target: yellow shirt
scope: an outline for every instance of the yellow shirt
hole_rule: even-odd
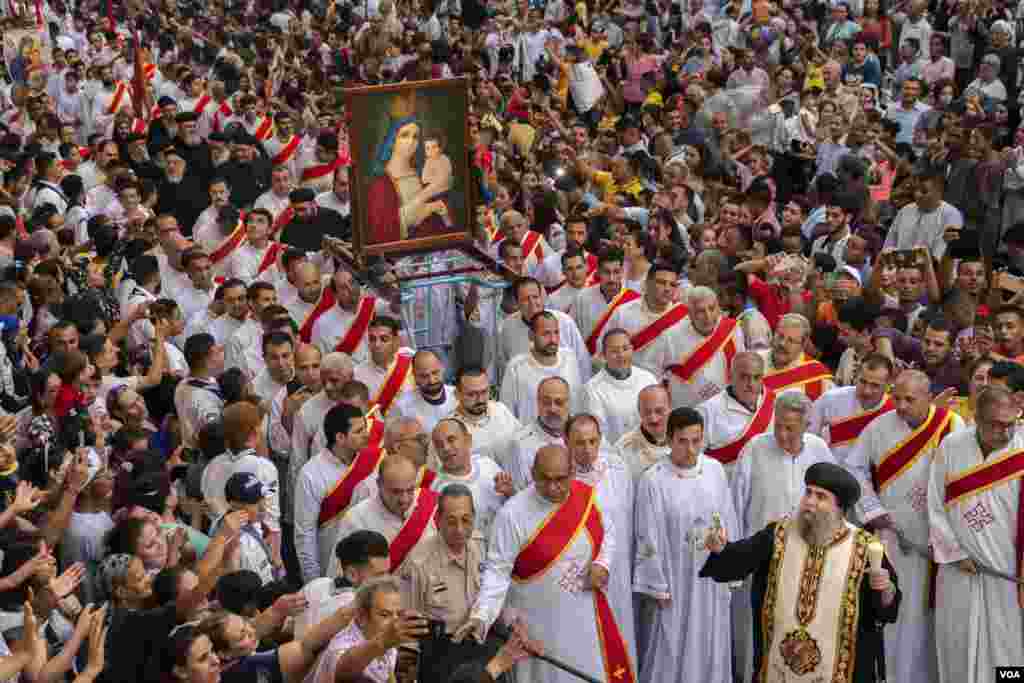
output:
[[[603,171],[595,171],[592,176],[592,180],[602,191],[604,201],[609,202],[613,200],[615,195],[621,192],[630,194],[638,199],[644,188],[639,179],[635,177],[621,185],[618,184],[611,173]]]

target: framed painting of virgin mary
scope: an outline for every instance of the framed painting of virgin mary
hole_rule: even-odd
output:
[[[472,242],[471,185],[469,163],[468,102],[468,79],[456,78],[347,89],[345,95],[351,117],[349,127],[352,168],[351,174],[354,248],[357,254],[371,255],[411,253],[456,247]]]

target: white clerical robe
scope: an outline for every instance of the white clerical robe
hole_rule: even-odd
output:
[[[687,382],[683,382],[678,376],[664,368],[661,369],[663,376],[668,379],[673,409],[680,407],[694,407],[722,392],[729,383],[724,350],[720,347],[706,364],[692,374]],[[668,360],[668,365],[679,364],[686,360],[698,345],[704,342],[705,338],[693,327],[691,319],[687,317],[680,325],[683,338],[682,354]],[[732,335],[736,352],[742,352],[745,348],[742,331],[737,327]]]
[[[502,470],[496,462],[486,457],[473,458],[470,474],[461,476],[439,471],[431,486],[432,491],[441,492],[450,484],[461,484],[472,490],[475,511],[476,537],[485,549],[489,539],[495,515],[505,502],[505,497],[498,493],[495,486],[495,478]]]
[[[391,543],[405,524],[406,518],[399,517],[385,507],[378,494],[350,506],[339,525],[337,537],[340,541],[357,530],[367,529],[381,533]],[[402,564],[394,573],[398,575],[405,566],[424,549],[427,541],[437,534],[434,518],[432,518],[411,551],[407,554]],[[336,556],[332,552],[327,576],[338,576],[341,570]],[[407,516],[414,509],[419,500],[419,491],[417,496],[407,512]]]
[[[622,380],[615,378],[604,369],[597,373],[585,386],[583,392],[583,411],[593,414],[599,421],[603,437],[611,443],[616,443],[626,432],[639,428],[640,420],[638,405],[639,393],[649,386],[658,384],[657,378],[645,369],[634,366],[629,377]]]
[[[365,362],[356,364],[353,375],[354,379],[364,383],[368,387],[371,400],[377,396],[395,360],[394,358],[387,367],[378,366],[370,356]],[[395,396],[396,401],[405,391],[411,391],[416,388],[411,365],[404,382]],[[406,347],[401,347],[396,354],[406,354],[411,356],[416,352]]]
[[[604,519],[612,517],[618,538],[610,569],[608,585],[606,591],[619,628],[629,651],[631,661],[636,662],[636,631],[634,621],[634,607],[632,598],[634,505],[635,492],[632,474],[620,457],[611,449],[601,448],[595,462],[586,468],[577,465],[576,478],[594,488],[597,493],[596,501]]]
[[[303,582],[307,583],[323,576],[339,540],[340,523],[342,518],[340,514],[326,525],[319,525],[318,520],[323,501],[335,488],[349,467],[328,450],[322,450],[302,466],[294,491],[295,550],[301,568]]]
[[[807,361],[809,359],[802,354],[797,360],[784,367],[776,367],[772,358],[772,351],[768,349],[758,351],[765,363],[765,375],[771,374],[781,370],[787,370],[798,366]],[[821,392],[820,396],[836,386],[834,382],[831,378],[820,380]],[[795,390],[811,397],[807,393],[807,388],[820,382],[797,385],[784,390]]]
[[[804,434],[802,451],[796,457],[781,450],[772,431],[753,437],[741,451],[733,471],[732,484],[733,494],[741,539],[749,537],[781,517],[794,514],[805,491],[804,476],[810,466],[819,462],[836,463],[823,439],[810,434]],[[751,579],[748,578],[734,595],[733,606],[736,663],[737,671],[743,674],[743,680],[751,680],[753,673],[753,615],[751,605]]]
[[[652,599],[643,601],[638,618],[641,634],[639,646],[639,680],[646,683],[696,681],[707,683],[732,683],[730,591],[727,585],[699,578],[698,573],[709,556],[704,541],[717,513],[730,539],[740,537],[731,495],[724,470],[718,461],[701,454],[693,468],[682,469],[666,459],[651,466],[639,480],[636,503],[635,567],[632,591]],[[670,599],[667,607],[658,607],[652,598]]]
[[[414,417],[418,419],[426,434],[430,435],[438,422],[452,412],[456,408],[457,404],[454,387],[445,385],[441,400],[436,403],[426,400],[418,389],[401,394],[395,399],[388,417]]]
[[[359,307],[351,312],[343,309],[339,306],[334,306],[319,317],[312,327],[311,334],[311,342],[320,349],[321,353],[325,355],[336,350],[337,345],[344,339],[356,317]],[[356,347],[350,355],[355,364],[368,363],[367,333],[364,332]],[[387,314],[390,310],[386,301],[377,298],[375,305],[375,313]]]
[[[590,589],[589,574],[593,552],[590,537],[587,533],[579,533],[551,566],[541,575],[528,582],[512,582],[512,572],[517,556],[559,506],[543,498],[532,486],[510,499],[496,515],[481,582],[480,593],[471,614],[489,626],[496,620],[503,606],[513,609],[529,624],[530,636],[544,643],[547,653],[599,680],[606,680],[595,613],[594,594]],[[517,683],[579,683],[575,677],[537,659],[532,658],[519,663],[512,672]],[[612,518],[602,517],[605,534],[600,553],[593,561],[609,569],[612,565],[617,538]]]
[[[1024,448],[1024,437],[1019,430],[1007,447],[984,458],[977,442],[976,427],[947,436],[934,454],[928,488],[928,516],[935,559],[939,564],[936,592],[935,628],[938,657],[939,683],[983,683],[994,680],[994,667],[1024,664],[1024,611],[1018,602],[1017,587],[1006,580],[980,574],[972,575],[961,572],[953,563],[969,557],[999,571],[1018,576],[1017,555],[1017,527],[1023,481],[1019,476],[945,505],[946,483],[966,471]]]
[[[570,398],[570,413],[574,414],[581,411],[583,382],[578,372],[577,358],[572,350],[564,347],[559,347],[554,365],[548,366],[539,364],[531,352],[521,354],[510,360],[505,369],[500,392],[500,399],[524,425],[533,422],[539,414],[537,395],[538,388],[542,381],[549,377],[561,377],[568,383]]]
[[[668,455],[671,450],[667,444],[661,445],[654,443],[644,435],[640,427],[623,435],[615,445],[620,455],[633,474],[634,479],[639,479],[648,469]]]
[[[522,429],[522,424],[503,403],[489,400],[485,414],[478,417],[469,415],[457,408],[447,416],[459,420],[469,429],[472,439],[472,451],[474,458],[484,456],[489,457],[500,465],[506,462],[508,450],[517,432]]]
[[[564,445],[564,435],[551,433],[544,429],[535,419],[533,422],[525,425],[517,432],[506,453],[506,459],[498,464],[511,475],[516,491],[524,490],[532,484],[532,468],[536,452],[544,445]]]
[[[717,449],[734,441],[742,435],[755,413],[749,410],[725,390],[712,398],[700,404],[696,408],[704,420],[704,437],[705,449]],[[727,476],[732,479],[735,463],[724,464]],[[755,409],[759,408],[768,395],[763,390]],[[765,431],[770,432],[773,427],[770,422]]]
[[[683,331],[692,328],[684,326],[684,322],[689,326],[689,319],[684,319],[658,334],[653,340],[639,349],[634,349],[633,361],[635,365],[645,368],[660,379],[665,378],[665,370],[668,366],[678,362],[685,352],[692,347],[690,336]],[[607,329],[624,328],[633,336],[662,317],[663,313],[654,312],[648,307],[645,297],[621,306],[613,313],[606,325]]]
[[[833,445],[831,441],[830,427],[837,422],[878,408],[877,405],[866,409],[856,397],[856,386],[838,386],[828,391],[815,401],[811,411],[808,431],[821,437],[828,444],[833,455],[839,463],[845,466],[858,440]]]
[[[274,242],[269,242],[262,248],[254,247],[250,242],[246,241],[231,252],[224,262],[223,270],[225,279],[239,278],[249,285],[256,280],[267,282],[275,286],[281,274],[276,265],[271,264],[261,273],[260,268],[269,250],[273,248]]]
[[[574,319],[584,340],[587,341],[612,301],[606,298],[599,285],[594,285],[581,290],[567,313]],[[597,338],[595,349],[598,354],[602,351],[602,339]],[[601,331],[600,335],[614,328],[610,327],[606,324]]]
[[[497,344],[495,366],[498,371],[499,382],[507,364],[519,354],[528,353],[532,347],[529,328],[518,312],[504,318],[498,325]],[[561,347],[570,349],[575,355],[575,361],[578,365],[578,376],[584,384],[592,375],[592,362],[584,341],[576,324],[570,316],[559,311],[548,309],[558,319]]]
[[[547,295],[546,304],[548,308],[568,314],[574,303],[579,293],[583,291],[583,288],[576,288],[565,282],[554,291]]]
[[[863,431],[848,459],[848,468],[861,481],[862,496],[857,506],[860,517],[867,522],[889,513],[897,528],[913,543],[927,548],[929,535],[928,507],[928,483],[933,457],[939,444],[935,443],[924,449],[918,458],[880,491],[875,488],[871,472],[889,451],[906,440],[914,430],[893,410],[873,420]],[[897,546],[887,542],[886,552],[896,571],[903,596],[896,623],[888,626],[884,631],[887,674],[894,680],[936,680],[936,662],[934,648],[934,613],[929,607],[930,561],[913,552],[905,553]],[[952,414],[951,430],[955,431],[965,429],[960,417]]]

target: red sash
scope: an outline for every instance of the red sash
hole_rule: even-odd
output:
[[[254,137],[261,141],[265,141],[272,137],[273,129],[273,120],[268,116],[264,116],[260,124],[254,133]]]
[[[195,104],[193,109],[193,113],[201,115],[205,110],[207,106],[211,101],[211,97],[207,94],[203,94]]]
[[[322,527],[332,522],[345,512],[350,505],[356,486],[363,481],[375,471],[383,456],[384,452],[379,446],[369,446],[358,453],[353,461],[328,495],[321,502],[318,518],[318,525]]]
[[[299,330],[300,339],[305,343],[310,343],[313,325],[320,316],[336,304],[334,290],[329,286],[324,285],[319,300],[303,322]]]
[[[657,338],[660,334],[684,319],[688,313],[688,309],[686,305],[680,303],[673,306],[666,312],[657,319],[645,327],[636,332],[632,337],[632,343],[634,352],[639,351]]]
[[[247,235],[247,230],[245,222],[245,214],[243,211],[240,215],[237,226],[217,248],[212,251],[209,258],[213,265],[218,264],[229,256],[245,239]]]
[[[156,73],[157,69],[156,65],[152,63],[148,63],[143,67],[144,77],[148,80],[152,80]]]
[[[364,296],[359,303],[356,314],[348,330],[338,343],[334,350],[351,355],[358,347],[363,338],[374,315],[376,308],[376,299],[371,296]]]
[[[815,401],[824,391],[824,380],[832,378],[832,374],[827,367],[818,361],[802,357],[802,362],[795,367],[766,374],[763,381],[765,387],[779,393],[786,389],[804,387],[808,398]]]
[[[122,101],[128,89],[123,82],[119,82],[116,87],[115,92],[110,104],[107,109],[107,114],[110,115],[116,114],[120,107]]]
[[[410,513],[403,526],[390,544],[389,550],[390,564],[390,572],[394,572],[401,567],[407,556],[417,544],[430,523],[436,509],[438,495],[427,489],[421,489]]]
[[[920,456],[930,449],[936,447],[951,430],[953,413],[949,409],[930,406],[928,418],[923,423],[901,442],[884,454],[879,463],[872,471],[876,491],[880,492],[891,482],[912,466]]]
[[[886,395],[879,406],[873,410],[865,411],[855,415],[843,418],[829,425],[829,445],[833,448],[847,444],[858,438],[863,430],[877,417],[894,409],[894,406],[890,397]]]
[[[437,477],[437,473],[433,470],[429,469],[424,466],[422,470],[418,486],[421,489],[430,490]]]
[[[745,445],[754,437],[766,431],[772,422],[774,412],[775,394],[770,391],[766,391],[761,403],[743,432],[734,440],[717,448],[707,448],[704,454],[717,460],[724,465],[732,464],[738,457]]]
[[[1024,449],[1009,452],[992,461],[983,463],[960,473],[946,483],[944,501],[946,508],[972,496],[1001,484],[1024,478]],[[1016,556],[1019,577],[1024,577],[1024,484],[1020,489],[1017,513]],[[1024,609],[1024,587],[1018,585],[1018,606]]]
[[[600,337],[608,321],[617,308],[624,304],[634,301],[640,298],[640,294],[630,289],[622,289],[613,299],[595,325],[594,328],[586,341],[586,347],[591,354],[596,354]]]
[[[276,237],[287,224],[291,221],[294,216],[295,212],[292,207],[289,207],[281,212],[275,220],[272,228],[271,235],[272,237]]]
[[[535,253],[538,262],[543,260],[543,251],[540,242],[541,234],[531,230],[527,232],[521,244],[523,259],[527,259],[531,253]]]
[[[338,156],[332,162],[311,166],[302,170],[302,180],[306,181],[318,179],[332,173],[338,168],[342,166],[344,160],[342,156]]]
[[[592,551],[592,560],[599,555],[604,538],[604,530],[600,512],[595,502],[595,494],[593,488],[577,480],[572,482],[569,497],[546,520],[519,552],[514,562],[512,576],[516,582],[529,582],[547,572],[573,543],[582,529],[590,536]],[[593,593],[598,634],[607,681],[615,683],[633,683],[635,679],[627,649],[604,591],[596,589]]]
[[[378,392],[369,405],[377,407],[382,416],[386,416],[387,412],[404,385],[412,366],[412,355],[399,352]]]
[[[272,159],[272,164],[276,166],[286,163],[291,158],[301,142],[301,138],[297,135],[293,134],[291,138]]]
[[[135,134],[145,134],[148,127],[148,123],[144,119],[140,118],[134,118],[132,123],[131,132]]]
[[[270,268],[274,266],[277,261],[278,257],[284,250],[284,245],[279,242],[272,242],[262,258],[257,271],[257,276],[261,275]]]
[[[713,333],[700,342],[688,357],[684,358],[681,363],[669,366],[668,370],[674,374],[679,380],[685,383],[691,382],[696,374],[708,364],[720,349],[724,352],[726,360],[726,378],[730,375],[732,359],[736,352],[733,336],[737,326],[737,321],[729,317],[722,317]]]
[[[585,286],[591,286],[599,283],[599,278],[597,270],[598,268],[598,259],[593,253],[586,253],[587,277],[585,281]]]

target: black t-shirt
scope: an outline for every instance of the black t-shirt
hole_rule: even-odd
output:
[[[276,649],[256,653],[229,664],[221,673],[221,683],[283,683],[284,677],[280,667],[278,649]]]
[[[162,654],[171,632],[177,624],[178,620],[175,605],[172,603],[155,609],[141,610],[115,609],[111,615],[106,650],[106,665],[98,680],[102,683],[159,683],[162,678]]]

